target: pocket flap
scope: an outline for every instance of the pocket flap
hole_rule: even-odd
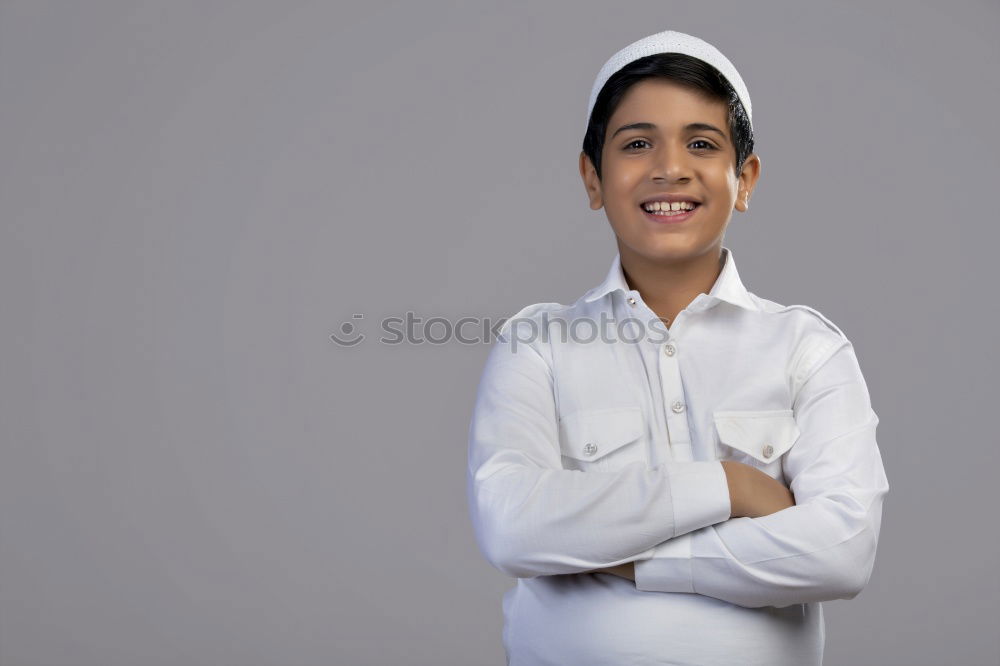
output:
[[[584,461],[594,461],[640,438],[643,433],[644,423],[641,408],[637,406],[579,411],[563,416],[560,422],[562,455]]]
[[[792,409],[782,410],[721,411],[713,412],[714,420],[721,443],[741,451],[763,463],[773,462],[790,449],[800,434]]]

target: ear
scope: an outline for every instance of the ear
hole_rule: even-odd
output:
[[[579,159],[579,169],[589,200],[589,204],[592,210],[599,210],[603,205],[603,198],[600,180],[597,175],[596,170],[592,162],[585,152],[581,151]]]
[[[734,209],[744,212],[748,210],[750,196],[760,176],[761,164],[759,156],[755,153],[751,153],[746,159],[742,169],[738,177],[738,190]]]

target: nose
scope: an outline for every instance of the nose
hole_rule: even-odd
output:
[[[671,144],[662,144],[656,156],[651,175],[653,180],[659,182],[683,182],[691,178],[691,165],[689,161],[690,156],[685,147]]]

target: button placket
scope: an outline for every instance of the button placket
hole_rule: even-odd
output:
[[[662,393],[665,406],[666,420],[671,452],[674,459],[680,461],[693,461],[693,454],[690,437],[690,431],[683,399],[684,393],[679,363],[679,346],[674,336],[667,342],[662,344],[662,352],[659,356]]]
[[[685,462],[695,460],[688,420],[683,400],[684,388],[679,364],[681,353],[676,334],[678,317],[673,321],[675,333],[669,336],[669,340],[661,345],[662,352],[658,353],[663,406],[669,443],[669,457],[676,461]],[[692,553],[692,533],[686,533],[668,541],[671,557],[678,557],[682,560],[690,558]],[[680,404],[679,412],[675,407]]]

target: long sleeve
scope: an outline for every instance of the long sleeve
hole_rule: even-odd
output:
[[[724,472],[719,461],[675,462],[652,469],[642,465],[629,465],[615,472],[569,470],[562,468],[552,370],[541,351],[528,344],[510,345],[502,335],[491,349],[478,389],[469,435],[467,490],[470,514],[479,548],[494,567],[511,577],[568,574],[620,564],[651,553],[655,545],[674,536],[729,519],[731,508]]]
[[[668,542],[646,554],[635,565],[637,590],[698,593],[747,607],[778,606],[855,597],[869,581],[875,560],[883,502],[889,488],[875,434],[878,422],[852,344],[844,337],[818,363],[797,394],[793,408],[800,435],[782,463],[797,505],[760,518],[739,517],[691,532],[689,550],[672,548]]]

